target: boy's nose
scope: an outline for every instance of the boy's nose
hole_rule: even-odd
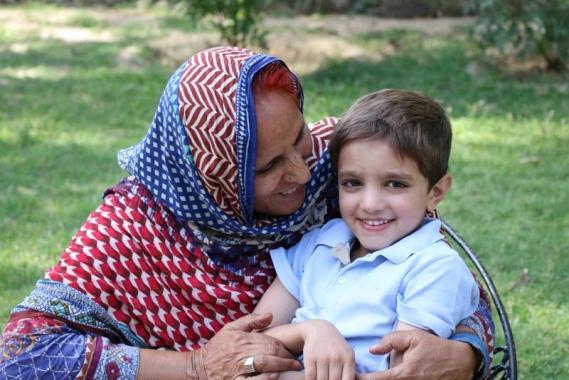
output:
[[[384,209],[386,204],[380,192],[376,189],[365,189],[362,199],[361,204],[362,209],[368,212],[373,212],[380,211]]]

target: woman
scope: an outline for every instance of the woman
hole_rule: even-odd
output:
[[[325,119],[309,130],[302,116],[303,94],[297,78],[276,58],[237,48],[218,47],[195,54],[175,72],[166,87],[146,137],[140,143],[119,153],[119,164],[132,175],[105,192],[102,204],[90,215],[56,265],[48,270],[31,295],[15,308],[1,338],[2,354],[0,372],[16,378],[76,378],[143,379],[232,378],[258,372],[258,378],[275,378],[274,371],[299,370],[299,365],[277,341],[251,331],[270,324],[271,315],[248,315],[275,276],[267,249],[294,244],[304,232],[336,215],[335,196],[328,156],[323,151],[335,119]],[[478,359],[468,344],[409,334],[395,335],[384,341],[386,352],[393,347],[408,352],[398,373],[441,378],[441,373],[456,371],[462,377],[471,375]],[[467,324],[484,332],[491,323],[490,315],[470,319]],[[469,333],[458,339],[483,346],[476,336]],[[383,373],[361,377],[382,379]],[[490,342],[485,333],[479,333],[480,338]],[[425,363],[414,360],[425,354]],[[439,350],[433,355],[433,344]]]

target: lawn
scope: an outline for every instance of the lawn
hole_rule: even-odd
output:
[[[284,41],[269,40],[271,52],[284,57],[291,68],[299,72],[306,94],[306,119],[311,122],[328,115],[340,116],[352,101],[363,94],[383,88],[402,88],[422,91],[442,101],[454,125],[454,136],[451,169],[455,184],[439,209],[441,216],[462,234],[481,258],[494,279],[505,304],[517,342],[519,379],[569,379],[569,294],[569,254],[569,98],[568,77],[537,72],[501,72],[486,63],[458,28],[449,34],[432,34],[414,30],[360,30],[348,36],[308,25],[295,31],[304,35]],[[135,144],[144,136],[167,79],[189,53],[217,42],[210,30],[165,12],[121,9],[104,12],[50,8],[35,9],[0,6],[0,250],[0,321],[3,326],[11,309],[28,294],[45,269],[54,264],[86,216],[99,204],[101,193],[125,175],[116,162],[117,150]],[[317,40],[337,43],[326,50],[299,50],[302,45],[311,46]],[[290,30],[277,25],[271,35],[289,36]]]

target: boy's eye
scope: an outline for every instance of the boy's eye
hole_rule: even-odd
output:
[[[342,186],[347,187],[355,187],[361,185],[361,182],[357,180],[346,180],[342,182]]]
[[[406,188],[407,186],[407,185],[401,182],[395,181],[391,181],[389,182],[388,182],[387,186],[393,188]]]

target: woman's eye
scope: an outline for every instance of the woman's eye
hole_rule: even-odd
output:
[[[262,175],[267,173],[273,169],[276,165],[277,164],[277,160],[272,160],[266,165],[262,168],[258,170],[255,171],[255,175]]]

